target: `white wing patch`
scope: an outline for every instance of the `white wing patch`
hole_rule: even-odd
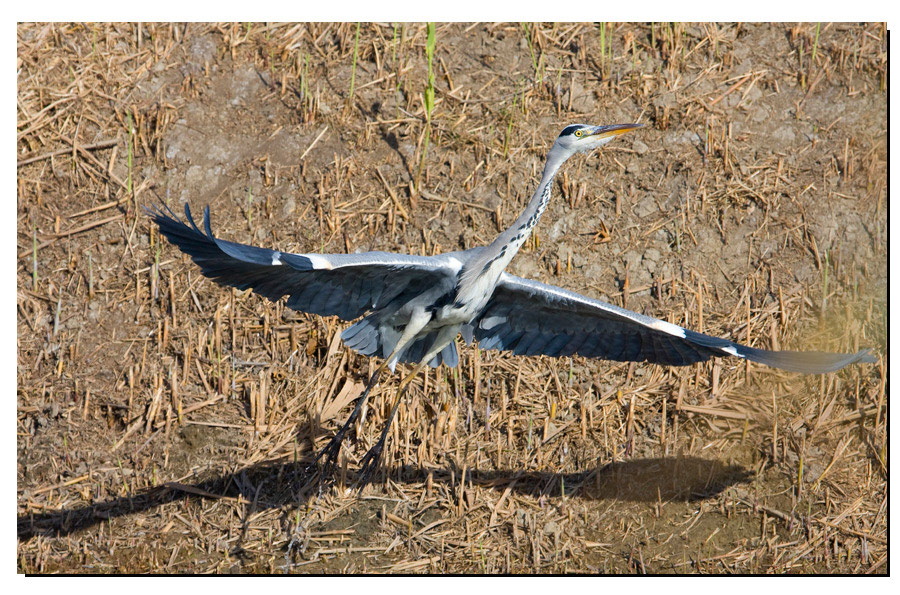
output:
[[[649,327],[680,338],[685,338],[685,330],[678,326],[662,320],[654,320],[653,322],[648,324]]]
[[[448,256],[447,258],[451,266],[458,272],[462,267],[462,262],[456,258],[454,257],[450,257]]]
[[[736,349],[734,347],[728,346],[730,347],[725,347],[721,348],[722,350],[723,351],[737,357],[744,358],[744,356],[738,353]]]
[[[304,254],[303,256],[309,259],[312,265],[313,269],[318,270],[329,270],[333,269],[332,264],[325,258],[321,256],[313,254]]]
[[[280,252],[275,252],[272,257],[272,265],[275,266],[281,265],[283,264],[280,258],[281,254]]]

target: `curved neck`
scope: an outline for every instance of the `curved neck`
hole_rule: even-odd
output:
[[[524,210],[508,229],[504,231],[484,250],[480,256],[468,265],[464,276],[468,278],[484,276],[496,279],[502,272],[528,238],[549,203],[553,180],[560,167],[568,156],[552,149],[543,170],[542,177],[530,201]]]
[[[491,244],[488,251],[498,254],[505,248],[505,252],[499,259],[505,259],[504,266],[508,263],[528,238],[549,203],[553,181],[557,172],[565,160],[565,156],[560,156],[552,150],[544,167],[541,180],[527,206],[511,226],[499,235]]]

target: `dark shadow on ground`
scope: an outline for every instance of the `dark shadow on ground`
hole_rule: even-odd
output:
[[[590,499],[648,502],[663,501],[689,501],[713,497],[728,487],[748,480],[753,474],[742,467],[695,457],[667,457],[630,460],[604,464],[593,470],[579,473],[530,472],[506,470],[469,470],[465,479],[471,484],[503,491],[508,487],[519,493],[535,496],[558,497],[564,491],[566,496]],[[264,463],[235,473],[184,484],[170,483],[145,490],[132,496],[120,497],[82,507],[46,513],[20,515],[17,519],[17,536],[20,541],[39,536],[63,536],[80,531],[112,518],[142,512],[174,501],[192,498],[236,498],[248,508],[247,517],[259,510],[290,505],[302,505],[328,487],[320,484],[316,472],[305,470],[306,463]],[[454,488],[460,483],[461,474],[459,469],[424,470],[417,467],[403,466],[389,471],[392,480],[413,483],[425,482],[430,472],[433,482],[442,482]]]

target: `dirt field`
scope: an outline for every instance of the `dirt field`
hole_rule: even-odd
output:
[[[434,62],[435,103],[425,152],[426,33],[423,24],[209,25],[18,25],[17,120],[17,566],[20,572],[153,573],[361,572],[422,573],[887,573],[887,31],[884,25],[438,24]],[[537,234],[515,258],[509,270],[701,331],[758,347],[842,351],[873,347],[880,360],[823,376],[803,376],[727,359],[680,368],[568,358],[517,357],[462,346],[459,368],[431,370],[415,382],[399,413],[376,482],[359,494],[351,490],[359,459],[377,438],[400,374],[382,383],[346,448],[334,484],[321,484],[305,465],[349,414],[349,404],[377,362],[356,355],[338,341],[346,322],[303,314],[209,281],[153,228],[142,205],[211,206],[213,230],[222,238],[296,252],[386,250],[431,254],[486,243],[513,221],[533,193],[546,152],[563,126],[577,122],[604,124],[635,121],[649,126],[565,165]]]

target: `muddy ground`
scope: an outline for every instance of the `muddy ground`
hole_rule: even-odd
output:
[[[208,25],[20,24],[17,63],[17,568],[28,573],[484,572],[887,573],[887,30],[882,24],[438,24],[431,131],[425,152],[426,29],[422,24]],[[873,347],[880,361],[821,376],[801,376],[729,359],[679,368],[568,358],[519,357],[462,346],[459,368],[432,370],[413,385],[394,426],[377,480],[359,495],[351,489],[359,459],[377,437],[399,374],[382,384],[344,452],[333,484],[322,483],[304,464],[341,424],[375,363],[348,351],[337,338],[348,322],[296,313],[248,293],[221,288],[157,234],[141,206],[211,207],[213,228],[220,237],[294,252],[383,250],[430,254],[487,243],[517,216],[534,189],[546,151],[565,124],[636,122],[649,126],[565,165],[537,233],[511,264],[510,271],[759,348],[845,350]]]

